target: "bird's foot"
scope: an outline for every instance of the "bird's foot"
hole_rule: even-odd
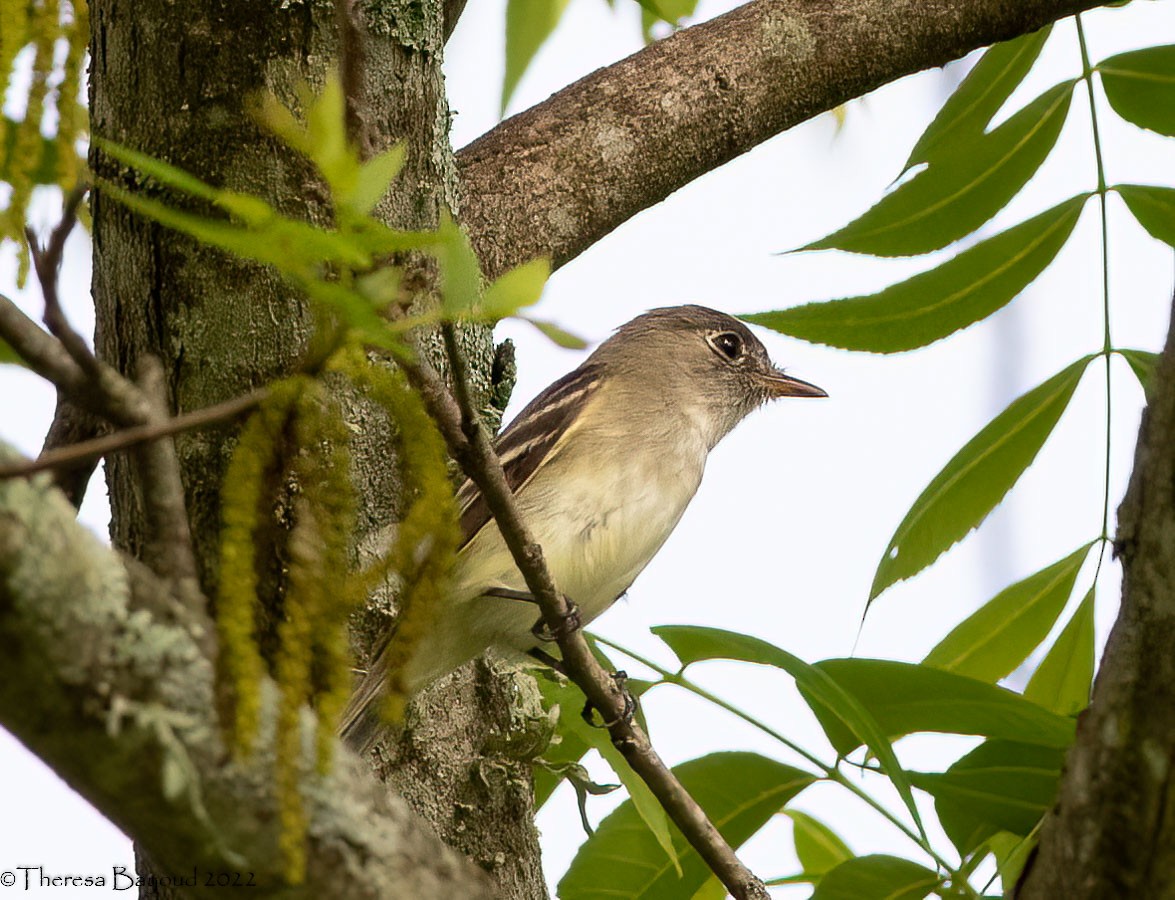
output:
[[[580,608],[564,594],[563,599],[567,609],[554,629],[546,624],[545,617],[538,620],[531,630],[536,639],[546,643],[556,642],[581,629],[583,624]],[[501,587],[485,590],[484,595],[534,604],[539,603],[530,592]]]
[[[611,720],[597,721],[595,716],[596,708],[590,700],[585,703],[581,715],[585,722],[590,726],[598,728],[610,728],[622,722],[626,724],[631,723],[637,710],[637,701],[628,689],[627,684],[628,677],[626,672],[621,670],[610,674],[621,694],[623,701],[623,707],[620,713],[616,718]]]
[[[558,641],[581,629],[583,623],[580,608],[572,601],[564,595],[566,608],[555,627],[549,627],[545,618],[540,618],[531,629],[532,633],[538,640],[549,643]]]

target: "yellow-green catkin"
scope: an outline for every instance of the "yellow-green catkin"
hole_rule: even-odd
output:
[[[77,185],[81,162],[77,150],[77,141],[87,130],[86,110],[78,97],[89,39],[89,12],[86,0],[72,0],[72,15],[62,31],[67,47],[61,82],[57,90],[58,123],[56,137],[56,176],[58,184],[67,192]]]
[[[444,441],[416,392],[409,387],[401,373],[352,359],[346,370],[386,410],[397,424],[401,481],[406,496],[414,497],[399,522],[396,540],[386,557],[361,576],[362,583],[370,587],[392,569],[402,577],[396,632],[388,648],[389,660],[384,712],[386,718],[397,722],[402,716],[408,693],[401,679],[403,665],[427,629],[436,627],[435,616],[448,587],[460,540],[459,515],[449,475]]]
[[[28,245],[23,233],[25,218],[34,183],[34,173],[41,163],[45,148],[41,130],[49,78],[53,70],[55,41],[60,33],[58,0],[43,0],[36,7],[28,30],[33,48],[32,73],[24,119],[16,126],[12,152],[8,160],[9,178],[12,191],[6,215],[5,235],[16,239],[20,244],[17,281],[22,287],[27,278],[30,262]]]
[[[280,457],[284,429],[300,395],[310,381],[306,378],[296,377],[272,384],[268,399],[244,426],[223,482],[221,508],[220,564],[217,603],[217,622],[220,644],[218,681],[225,689],[229,703],[225,725],[227,740],[237,753],[248,753],[259,728],[262,683],[266,669],[257,639],[257,610],[258,573],[256,563],[256,544],[261,528],[269,523],[261,521],[267,473]]]

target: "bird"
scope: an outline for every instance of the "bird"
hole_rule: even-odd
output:
[[[686,305],[652,309],[621,326],[579,366],[547,387],[512,420],[494,444],[521,516],[541,546],[556,587],[577,606],[582,625],[594,620],[623,595],[671,534],[700,485],[709,452],[749,413],[774,398],[826,398],[826,391],[776,368],[760,340],[737,318],[704,306]],[[410,697],[490,649],[505,657],[520,657],[541,643],[534,630],[538,608],[515,598],[525,596],[526,586],[480,492],[468,479],[457,492],[462,538],[450,584],[431,628],[422,632],[402,660],[397,679]],[[378,732],[378,707],[390,662],[386,644],[353,693],[341,717],[340,736],[354,749],[364,751]]]

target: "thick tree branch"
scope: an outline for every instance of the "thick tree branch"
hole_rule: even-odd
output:
[[[146,849],[163,874],[204,872],[252,872],[256,895],[407,898],[491,896],[485,875],[445,846],[399,802],[383,797],[359,762],[339,748],[333,773],[319,778],[309,754],[304,796],[310,818],[308,882],[297,890],[283,883],[271,757],[229,762],[213,712],[213,672],[189,630],[171,616],[170,586],[133,561],[121,558],[75,522],[69,502],[43,478],[0,482],[0,680],[0,722]]]
[[[1100,0],[957,0],[929,3],[924,0],[755,0],[727,14],[681,31],[575,83],[540,104],[503,122],[457,154],[465,194],[461,215],[490,279],[531,258],[548,255],[558,267],[632,217],[696,178],[791,127],[902,76],[946,63],[980,47],[1027,33],[1061,17],[1098,5]]]
[[[1175,891],[1175,652],[1175,451],[1175,317],[1142,422],[1129,489],[1120,508],[1116,546],[1123,563],[1122,605],[1102,660],[1091,706],[1080,718],[1076,744],[1069,753],[1058,801],[1046,819],[1037,856],[1014,895],[1021,900],[1104,898],[1171,898]]]
[[[454,387],[455,401],[434,372],[424,366],[405,366],[409,379],[421,392],[456,461],[480,489],[551,634],[556,636],[564,667],[595,709],[605,718],[611,740],[656,797],[676,825],[736,900],[767,900],[767,891],[761,881],[745,867],[700,807],[658,755],[643,730],[626,707],[626,698],[616,680],[600,666],[579,629],[566,629],[570,608],[566,598],[557,591],[540,547],[521,518],[500,463],[471,399],[466,365],[451,325],[442,326]]]

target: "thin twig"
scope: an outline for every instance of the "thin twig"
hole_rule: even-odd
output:
[[[86,184],[78,184],[67,196],[64,203],[62,218],[52,230],[48,242],[40,247],[31,228],[26,228],[26,235],[43,296],[45,306],[43,319],[50,332],[60,341],[73,360],[86,372],[93,376],[98,370],[98,361],[83,338],[68,321],[61,306],[58,291],[58,277],[63,258],[65,244],[77,221],[77,210],[88,189]]]
[[[569,611],[567,601],[556,589],[538,543],[522,521],[499,460],[479,420],[470,395],[466,366],[451,325],[441,326],[451,368],[456,401],[447,392],[436,373],[422,364],[404,366],[410,381],[417,387],[457,461],[483,494],[508,547],[551,632],[556,635],[565,668],[596,710],[606,719],[611,740],[651,790],[675,824],[736,900],[764,900],[769,896],[762,882],[739,861],[736,855],[699,806],[656,753],[639,724],[626,715],[624,695],[614,679],[598,664],[581,632],[562,627]]]
[[[186,431],[205,427],[230,420],[254,408],[262,402],[268,394],[267,389],[262,388],[211,406],[175,416],[165,420],[123,429],[109,434],[42,453],[37,459],[0,465],[0,479],[27,476],[49,469],[62,469],[82,465],[114,452],[125,450],[145,442]]]
[[[178,459],[171,434],[135,445],[134,457],[141,470],[142,491],[152,567],[172,585],[177,597],[185,608],[205,609],[205,602],[200,588]],[[154,407],[151,425],[162,426],[171,422],[163,366],[155,356],[145,355],[139,361],[140,385]],[[204,650],[209,651],[215,645],[205,643]]]

